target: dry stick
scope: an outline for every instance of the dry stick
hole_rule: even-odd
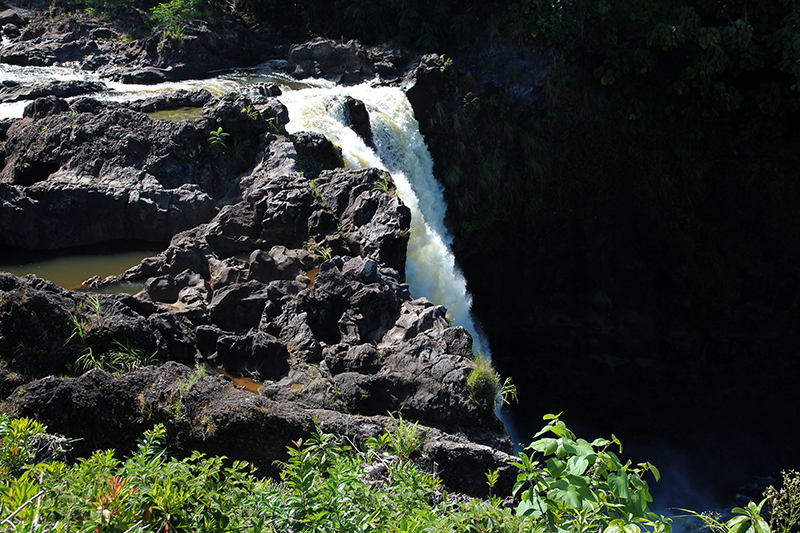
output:
[[[38,527],[39,514],[41,509],[41,505],[42,497],[45,491],[40,491],[38,495],[37,501],[36,512],[33,519],[32,524],[32,530],[35,531]],[[43,477],[44,473],[42,472],[39,476],[39,485],[41,486],[43,481]]]
[[[10,515],[4,519],[1,523],[5,523],[8,522],[12,527],[16,527],[9,521],[13,518],[27,506],[35,500],[45,493],[45,491],[41,491],[32,497],[24,503]]]

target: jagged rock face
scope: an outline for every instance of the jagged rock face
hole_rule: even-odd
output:
[[[75,80],[69,80],[67,81],[57,81],[38,83],[28,86],[22,85],[16,82],[6,81],[0,83],[0,103],[14,102],[22,100],[33,100],[37,98],[48,96],[53,96],[64,98],[78,96],[102,91],[106,89],[106,85],[99,82],[95,82]]]
[[[270,472],[271,461],[282,457],[288,441],[272,438],[259,445],[266,451],[256,455],[236,432],[246,432],[251,424],[277,432],[282,420],[293,439],[306,435],[312,426],[303,410],[348,411],[353,418],[402,410],[405,417],[452,431],[487,433],[479,438],[505,446],[492,406],[470,400],[464,385],[470,367],[471,339],[466,330],[448,327],[444,308],[411,296],[403,278],[411,213],[398,198],[375,187],[386,175],[377,169],[353,170],[343,169],[341,156],[327,140],[314,134],[284,135],[280,126],[289,117],[277,101],[230,95],[206,102],[202,119],[177,124],[155,121],[127,107],[80,99],[65,111],[65,101],[52,97],[36,100],[8,132],[7,150],[10,160],[30,153],[33,160],[59,167],[48,178],[29,186],[19,184],[18,169],[6,165],[7,183],[3,189],[6,219],[17,215],[32,228],[46,227],[49,214],[25,209],[23,202],[40,201],[57,187],[72,187],[81,194],[112,186],[133,169],[149,176],[148,181],[172,193],[191,187],[210,198],[219,198],[221,208],[189,229],[176,233],[165,250],[120,276],[91,282],[98,287],[119,280],[145,280],[145,290],[137,295],[98,296],[96,300],[58,288],[32,276],[22,279],[5,274],[2,281],[0,348],[7,389],[19,382],[7,378],[14,372],[25,380],[77,369],[88,350],[104,354],[119,343],[142,354],[156,353],[160,360],[192,365],[196,362],[262,382],[258,396],[238,392],[220,377],[204,383],[196,408],[186,395],[183,402],[192,423],[171,419],[179,444],[254,461]],[[141,431],[140,423],[124,422],[122,405],[138,405],[130,417],[164,420],[187,368],[170,365],[114,379],[96,371],[71,380],[43,379],[18,393],[20,413],[58,422],[50,427],[84,434],[94,443]],[[202,136],[219,128],[258,143],[244,172],[231,180],[223,197],[204,185],[202,163],[220,157]],[[106,126],[112,132],[116,122],[130,126],[125,135],[140,138],[138,153],[126,153],[122,145],[110,140],[77,141]],[[100,421],[112,421],[109,432],[84,420],[101,397],[84,389],[114,386],[132,389],[111,394]],[[466,447],[481,465],[498,463],[493,453]],[[131,191],[114,198],[121,213],[130,211]],[[30,346],[19,345],[20,335],[33,335],[42,341]],[[110,208],[105,221],[111,226],[124,225]],[[25,318],[32,309],[47,320],[31,323]],[[90,166],[99,153],[107,154],[107,161]],[[163,100],[133,104],[158,108]],[[55,411],[48,397],[64,403]],[[141,217],[143,228],[150,228],[152,219]],[[481,492],[482,481],[465,490]],[[86,184],[73,176],[80,168]],[[152,173],[171,166],[173,172]]]
[[[97,448],[114,448],[121,453],[131,450],[136,439],[156,422],[167,424],[173,451],[187,455],[194,450],[250,462],[264,475],[278,475],[277,461],[287,461],[287,449],[300,439],[307,439],[315,428],[345,436],[357,444],[378,435],[392,422],[386,416],[362,417],[321,409],[307,410],[291,402],[271,400],[237,388],[224,376],[205,373],[174,362],[116,376],[95,369],[76,378],[46,378],[29,383],[14,393],[13,406],[21,416],[34,416],[46,422],[50,430],[75,438],[73,453],[79,456],[88,454]],[[513,458],[506,453],[433,428],[420,426],[426,437],[421,453],[436,461],[448,489],[484,497],[487,491],[484,472],[498,468],[501,482],[494,490],[510,490],[517,472],[508,464]]]
[[[193,123],[156,120],[118,104],[103,104],[85,97],[70,103],[53,96],[37,99],[26,108],[24,118],[11,124],[5,132],[5,164],[0,174],[1,230],[0,244],[21,248],[51,249],[123,239],[132,239],[165,242],[179,232],[210,221],[218,211],[215,202],[236,186],[239,174],[247,171],[256,147],[265,143],[270,120],[288,121],[286,110],[276,100],[262,97],[253,100],[235,96],[212,99],[206,90],[176,95],[171,105],[205,101],[204,116]],[[211,133],[221,127],[233,137],[227,146],[214,143]],[[163,100],[146,102],[139,107],[164,108],[167,95]],[[221,254],[240,250],[235,246],[226,252],[218,241]]]
[[[154,83],[204,77],[208,72],[225,68],[249,66],[275,57],[279,46],[267,39],[267,33],[257,34],[230,16],[221,14],[217,27],[225,29],[225,37],[203,23],[187,23],[179,37],[165,30],[152,31],[140,13],[123,9],[118,14],[126,18],[121,26],[100,26],[98,21],[67,15],[45,11],[36,16],[24,30],[20,31],[26,22],[18,16],[1,17],[4,33],[13,40],[0,53],[0,62],[23,66],[46,66],[69,63],[124,83]],[[18,31],[6,30],[6,26],[16,26]]]
[[[53,430],[84,439],[74,452],[83,455],[100,446],[124,450],[153,422],[166,422],[177,447],[252,461],[264,474],[273,474],[291,441],[307,437],[315,426],[360,441],[382,429],[389,420],[375,415],[402,410],[405,417],[430,425],[427,453],[448,473],[449,488],[485,495],[484,470],[500,468],[502,483],[510,488],[515,476],[504,453],[470,442],[468,438],[511,451],[492,406],[472,400],[464,389],[472,340],[466,330],[448,327],[444,308],[411,296],[403,278],[411,214],[398,198],[375,187],[387,177],[381,170],[345,170],[340,152],[322,136],[313,133],[285,134],[288,112],[275,98],[232,94],[215,99],[206,91],[178,92],[131,104],[102,104],[88,97],[66,102],[50,87],[48,96],[32,101],[21,120],[0,124],[4,164],[0,173],[0,245],[30,248],[53,248],[131,238],[169,242],[165,250],[121,275],[88,284],[97,288],[122,280],[145,281],[145,289],[137,295],[88,295],[66,291],[35,277],[0,276],[0,382],[3,391],[35,378],[10,396],[11,406],[21,415],[38,417]],[[333,42],[318,42],[294,51],[297,74],[334,73],[340,81],[357,81],[374,76],[371,65],[380,58],[353,42],[339,50]],[[154,354],[163,365],[112,375],[95,369],[72,379],[45,376],[80,372],[87,353],[107,353],[120,345],[142,354]],[[84,27],[77,25],[68,37],[55,39],[40,26],[27,30],[27,41],[46,44],[26,62],[85,52]],[[155,43],[129,43],[129,56],[139,57],[136,81],[157,81],[184,69],[174,62],[143,61]],[[222,375],[199,376],[188,367],[198,364],[261,381],[258,395],[240,390]],[[201,119],[172,124],[142,113],[185,106],[203,107]],[[354,100],[350,110],[366,138],[371,137],[364,111]],[[100,53],[89,67],[111,71],[117,68]],[[379,72],[398,74],[387,50]],[[322,61],[321,50],[342,51],[332,62]],[[449,448],[460,465],[449,463]],[[24,335],[37,340],[23,344]]]

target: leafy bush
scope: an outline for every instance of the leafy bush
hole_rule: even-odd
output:
[[[519,454],[520,460],[516,465],[521,471],[513,492],[522,499],[517,509],[518,515],[544,521],[549,531],[604,531],[608,533],[639,532],[642,525],[647,531],[671,532],[670,521],[648,510],[648,503],[653,501],[643,475],[650,471],[658,481],[660,474],[653,465],[646,463],[633,466],[630,461],[623,463],[614,452],[609,450],[612,444],[621,445],[617,439],[597,439],[592,442],[577,438],[556,415],[548,415],[544,418],[550,421],[534,438],[549,434],[555,435],[535,440],[526,449],[542,454],[545,459],[542,466],[523,452]]]
[[[482,401],[490,405],[494,404],[497,393],[500,387],[500,377],[494,369],[489,360],[486,356],[479,354],[474,361],[474,365],[467,376],[465,387],[472,401]]]
[[[255,478],[249,465],[219,457],[209,458],[198,452],[182,460],[167,455],[165,429],[160,425],[145,433],[135,453],[124,462],[115,458],[113,451],[99,451],[71,466],[55,461],[36,463],[32,436],[45,434],[42,425],[32,420],[0,418],[0,520],[14,531],[41,532],[210,532],[227,531],[272,532],[350,531],[433,532],[546,532],[601,531],[605,533],[670,532],[670,521],[647,510],[650,496],[644,473],[659,474],[653,465],[624,463],[609,449],[618,439],[587,441],[576,437],[556,416],[548,415],[549,422],[527,449],[541,455],[542,464],[523,452],[516,464],[520,471],[514,493],[519,497],[516,507],[502,506],[500,497],[459,503],[442,490],[439,479],[412,461],[383,454],[368,447],[357,449],[335,436],[319,432],[290,448],[279,482]],[[770,530],[758,514],[762,505],[750,504],[730,531],[749,531],[745,526],[754,525],[753,533]],[[26,460],[9,459],[8,450],[21,449]],[[497,479],[497,472],[486,476],[492,487]],[[398,416],[394,424],[404,424]]]
[[[196,0],[171,0],[168,2],[163,2],[152,8],[152,20],[161,26],[165,27],[170,37],[177,40],[183,36],[183,32],[180,24],[198,16],[199,10]]]
[[[380,436],[376,438],[373,437],[366,439],[366,446],[377,453],[387,449],[401,458],[408,458],[425,443],[426,437],[418,427],[418,422],[411,424],[403,420],[402,415],[398,412],[395,418],[395,413],[389,413],[392,423],[388,430]]]

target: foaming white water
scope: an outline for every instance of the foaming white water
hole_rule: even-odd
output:
[[[159,83],[150,85],[138,84],[127,84],[103,78],[94,73],[67,66],[35,67],[22,67],[0,63],[0,80],[17,82],[22,85],[55,81],[67,81],[74,80],[104,82],[108,90],[87,96],[103,101],[127,102],[155,96],[166,91],[182,89],[191,91],[204,88],[217,97],[232,91],[240,91],[256,84],[277,84],[284,90],[298,89],[309,87],[325,87],[333,85],[330,81],[316,79],[296,80],[274,68],[278,66],[269,62],[258,67],[223,73],[206,79]],[[25,107],[31,103],[30,99],[17,102],[0,103],[0,119],[9,118],[21,118]]]
[[[406,279],[414,297],[425,296],[432,302],[446,307],[455,325],[463,326],[474,335],[475,348],[488,355],[490,347],[471,315],[471,297],[466,288],[466,281],[457,267],[450,246],[452,239],[444,223],[446,208],[442,187],[433,175],[433,161],[421,134],[410,104],[401,89],[361,85],[352,87],[313,88],[286,92],[279,98],[289,110],[290,122],[286,127],[289,132],[312,131],[322,134],[341,149],[347,166],[353,168],[374,167],[389,171],[397,187],[399,196],[412,212],[411,232],[406,270]],[[363,102],[368,110],[375,148],[371,149],[349,126],[346,109],[347,96]]]

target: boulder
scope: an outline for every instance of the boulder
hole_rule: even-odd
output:
[[[168,363],[160,367],[149,367],[115,376],[96,369],[75,378],[49,377],[26,384],[9,397],[9,405],[21,416],[35,417],[47,425],[49,430],[74,439],[72,452],[77,457],[86,457],[96,449],[114,448],[121,453],[130,452],[135,441],[157,421],[167,424],[170,448],[173,453],[188,455],[195,450],[211,455],[224,455],[232,460],[245,460],[254,465],[260,474],[277,476],[280,464],[288,459],[287,449],[295,442],[307,439],[315,428],[338,435],[357,445],[369,437],[376,437],[396,423],[384,416],[361,417],[324,409],[306,410],[292,403],[273,401],[237,388],[225,377],[175,363]],[[424,436],[424,442],[418,456],[421,460],[434,461],[447,489],[477,496],[488,495],[484,472],[497,469],[501,477],[495,491],[508,491],[515,481],[516,471],[509,465],[513,458],[506,452],[469,441],[463,436],[420,425],[418,429]],[[510,452],[510,443],[506,441],[498,446]]]
[[[41,83],[36,83],[27,86],[14,83],[5,82],[0,88],[0,103],[16,102],[22,100],[34,100],[41,97],[50,96],[65,98],[77,96],[103,91],[107,88],[104,83],[78,80],[69,80],[65,81],[53,81]],[[2,29],[6,33],[6,26]]]
[[[8,25],[14,25],[18,27],[23,27],[28,23],[17,12],[12,9],[5,9],[0,12],[0,27]]]
[[[132,109],[145,113],[150,113],[158,111],[176,109],[186,107],[201,108],[207,104],[213,97],[209,90],[203,88],[192,91],[184,89],[180,89],[172,91],[166,91],[155,96],[141,100],[134,101],[127,105]]]
[[[374,74],[371,61],[366,51],[358,41],[351,40],[344,44],[328,39],[316,38],[301,44],[295,45],[290,48],[288,57],[290,72],[296,78],[301,79],[310,77],[326,79],[339,84],[352,85],[364,82],[373,78]]]

